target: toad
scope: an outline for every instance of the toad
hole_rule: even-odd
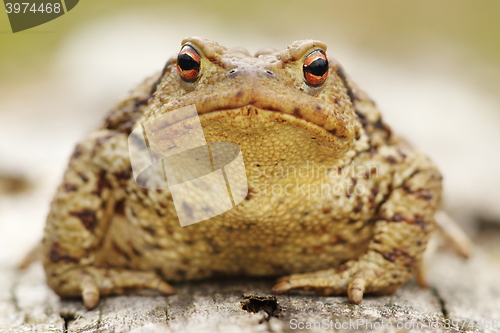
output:
[[[48,284],[60,297],[82,297],[86,309],[96,308],[101,296],[124,293],[128,290],[147,288],[169,295],[175,292],[171,282],[228,276],[282,276],[271,291],[280,294],[295,289],[312,290],[323,295],[347,295],[350,303],[359,304],[365,294],[390,294],[421,270],[422,256],[435,225],[435,214],[440,205],[442,177],[435,165],[422,153],[414,149],[387,125],[373,101],[355,84],[334,59],[328,56],[326,44],[313,40],[296,41],[281,51],[265,49],[252,56],[244,49],[230,50],[207,38],[193,37],[184,40],[177,56],[169,60],[162,72],[141,84],[110,112],[100,126],[77,144],[48,215],[43,243],[44,265]],[[131,165],[128,143],[130,132],[150,120],[188,106],[195,106],[207,144],[226,141],[239,146],[244,163],[248,189],[245,198],[231,209],[201,222],[182,227],[170,188],[149,189],[137,185]]]

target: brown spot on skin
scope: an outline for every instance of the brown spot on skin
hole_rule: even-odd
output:
[[[380,118],[372,125],[377,129],[379,129],[385,131],[390,137],[391,131],[391,130],[389,126],[382,121],[382,118]]]
[[[313,252],[316,254],[321,254],[324,250],[322,246],[318,246],[314,248]]]
[[[141,192],[146,196],[148,196],[149,191],[147,190],[149,189],[143,188],[142,187]]]
[[[87,230],[92,231],[94,230],[98,222],[95,211],[88,209],[84,209],[80,211],[70,212],[70,215],[80,219],[83,224]]]
[[[81,178],[83,182],[87,182],[88,181],[88,177],[86,175],[82,173],[78,173],[78,176]]]
[[[131,244],[129,244],[135,256],[140,257],[142,256],[142,253],[138,250]]]
[[[370,150],[370,157],[372,158],[377,154],[377,150],[378,150],[376,146],[375,147],[371,147]]]
[[[118,172],[117,172],[113,174],[117,179],[120,185],[125,185],[132,176],[132,172],[131,168],[128,168],[122,171]]]
[[[100,170],[98,176],[97,187],[95,191],[93,193],[100,197],[104,188],[108,188],[109,189],[111,188],[111,184],[110,183],[106,177],[106,171],[102,170]]]
[[[404,221],[405,220],[404,215],[397,213],[392,217],[391,221],[398,222]]]
[[[79,143],[75,148],[74,153],[73,151],[72,158],[74,159],[78,159],[76,158],[80,157],[83,152],[83,149],[81,145]]]
[[[212,250],[213,255],[214,254],[218,254],[222,252],[222,251],[221,247],[217,244],[215,240],[210,238],[208,238],[205,240],[208,245],[209,245]]]
[[[156,235],[156,231],[153,227],[149,226],[143,226],[142,229],[146,232],[152,236],[155,236]]]
[[[395,157],[391,156],[387,156],[386,158],[385,156],[385,159],[388,163],[393,164],[397,163],[397,161]]]
[[[65,191],[70,192],[72,192],[77,191],[78,187],[76,185],[67,183],[65,181],[64,186]]]
[[[245,198],[246,201],[247,199],[247,201],[251,199],[253,196],[253,195],[250,189],[248,189],[248,192]]]
[[[424,189],[422,190],[420,190],[414,193],[414,195],[421,199],[428,201],[430,201],[431,200],[433,196],[431,191]]]
[[[332,210],[332,208],[330,207],[324,207],[322,210],[322,212],[323,214],[327,214],[331,212]]]
[[[132,260],[131,259],[130,255],[120,248],[117,244],[113,242],[112,245],[113,251],[115,252],[126,259],[128,261]]]
[[[176,61],[172,58],[167,61],[163,69],[162,68],[162,73],[152,86],[150,92],[149,97],[151,97],[156,91],[161,82],[161,81],[166,73],[168,72],[171,64],[175,62]]]
[[[236,97],[240,97],[243,96],[243,92],[242,91],[238,91],[236,94]]]
[[[213,57],[211,58],[207,58],[210,62],[222,68],[223,69],[227,69],[226,63],[222,61],[220,61],[220,59]]]
[[[426,189],[422,189],[414,191],[411,188],[411,184],[407,182],[405,182],[402,186],[402,188],[406,193],[411,194],[420,199],[426,200],[427,201],[431,200],[433,196],[431,191],[430,191]]]
[[[357,116],[363,127],[364,129],[369,124],[367,119],[365,115],[360,111],[356,109],[355,113],[356,113]]]
[[[170,194],[167,196],[167,200],[172,201],[173,201],[173,197],[172,194]]]
[[[123,216],[125,215],[125,199],[121,199],[115,203],[114,210],[115,214]]]
[[[342,264],[337,267],[335,269],[334,267],[335,273],[340,274],[349,269],[348,265],[345,265],[345,263]]]
[[[336,135],[337,131],[337,129],[335,128],[329,131],[329,132],[334,135]]]
[[[389,252],[377,252],[381,254],[384,258],[385,259],[391,262],[395,262],[396,260],[400,260],[405,267],[406,267],[409,272],[412,272],[416,262],[416,259],[410,255],[406,249],[402,248],[396,248]]]
[[[177,269],[176,272],[177,275],[181,277],[181,279],[185,279],[185,278],[187,274],[186,270],[182,269]]]
[[[408,177],[411,178],[417,174],[421,172],[421,171],[418,167],[417,170],[416,168],[414,172],[412,172],[412,174]]]
[[[96,142],[95,146],[100,147],[106,142],[114,136],[112,134],[96,138]]]
[[[359,211],[360,213],[363,207],[363,203],[362,201],[358,201],[357,205],[358,206],[354,207],[353,212],[358,213]]]
[[[121,132],[126,134],[130,134],[133,128],[141,114],[141,110],[146,106],[151,95],[145,96],[137,97],[131,101],[125,106],[123,106],[110,112],[105,120],[104,125],[105,128],[111,130]],[[156,84],[153,84],[154,90],[156,89]]]
[[[373,188],[372,187],[370,195],[369,197],[371,208],[375,208],[376,206],[376,197],[379,192],[379,188],[377,184],[375,184]]]
[[[298,118],[302,118],[302,116],[300,112],[301,112],[301,109],[299,107],[295,107],[293,111],[293,115]]]
[[[156,274],[161,278],[166,281],[167,279],[166,275],[163,272],[160,268],[156,268],[155,271]]]
[[[135,107],[146,106],[148,103],[150,95],[146,97],[138,97],[134,99],[134,105]]]
[[[426,223],[422,216],[416,215],[413,221],[414,223],[420,227],[422,231],[426,232],[427,231],[426,227]]]
[[[133,128],[136,123],[136,121],[134,120],[130,120],[128,121],[123,123],[118,129],[122,132],[126,133],[128,135],[132,132]]]
[[[385,253],[381,253],[384,258],[385,259],[391,262],[394,262],[395,261],[397,257],[395,253],[393,252],[383,252]]]
[[[52,246],[49,255],[49,259],[54,263],[62,261],[66,263],[78,263],[79,261],[78,259],[70,257],[69,255],[61,253],[62,250],[59,244],[60,243],[55,242]]]
[[[339,64],[337,67],[336,74],[338,75],[342,82],[346,90],[348,96],[352,104],[354,104],[356,100],[358,100],[357,96],[354,93],[351,86],[348,83],[347,78],[343,69]]]
[[[351,177],[351,179],[353,187],[356,186],[357,182],[357,179],[353,177]]]
[[[115,135],[113,134],[110,134],[96,138],[92,151],[91,155],[94,156],[99,148],[103,146],[102,145],[112,137]]]

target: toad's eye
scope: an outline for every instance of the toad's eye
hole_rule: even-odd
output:
[[[178,55],[177,60],[177,68],[180,76],[183,80],[188,81],[193,81],[197,79],[199,75],[200,71],[200,66],[201,62],[199,53],[192,47],[186,44],[181,50]]]
[[[314,86],[317,86],[321,84],[326,80],[328,72],[329,67],[327,58],[325,53],[320,50],[316,50],[311,53],[305,58],[303,67],[304,77],[307,83]]]

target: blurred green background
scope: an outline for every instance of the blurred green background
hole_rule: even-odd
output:
[[[46,64],[76,28],[82,25],[127,11],[136,15],[174,23],[174,28],[187,35],[196,28],[203,33],[203,26],[212,26],[229,35],[241,36],[241,44],[245,45],[245,36],[271,36],[281,47],[295,39],[314,38],[331,42],[347,40],[359,52],[389,57],[396,61],[422,53],[438,53],[450,47],[457,48],[452,56],[463,60],[463,70],[472,75],[477,84],[492,91],[499,91],[498,77],[500,72],[500,1],[428,0],[412,1],[390,0],[351,0],[347,1],[325,0],[308,1],[302,0],[205,1],[195,0],[190,1],[82,0],[74,10],[60,18],[29,30],[15,34],[10,33],[10,27],[5,13],[0,13],[0,84],[4,90],[25,76],[36,77],[43,76],[47,69]]]

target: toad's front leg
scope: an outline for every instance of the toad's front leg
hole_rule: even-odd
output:
[[[89,309],[96,307],[101,295],[122,294],[130,289],[152,288],[167,294],[175,293],[174,288],[160,278],[153,270],[145,271],[133,270],[96,263],[96,253],[101,248],[111,224],[125,225],[129,222],[124,214],[123,183],[131,177],[130,164],[127,153],[127,138],[125,134],[103,129],[93,132],[77,146],[71,159],[62,184],[59,188],[51,207],[47,222],[43,244],[44,252],[44,260],[47,282],[56,293],[62,297],[82,297],[85,306]],[[105,255],[112,256],[116,255],[111,251]],[[122,193],[120,198],[116,193]]]
[[[381,206],[377,215],[373,236],[365,253],[355,260],[351,260],[338,267],[310,273],[295,274],[281,278],[272,290],[276,295],[294,289],[314,290],[323,295],[336,295],[347,294],[351,303],[358,304],[362,301],[364,293],[383,294],[390,294],[396,291],[398,287],[410,279],[417,271],[430,234],[435,225],[434,216],[439,204],[441,191],[441,176],[435,167],[429,161],[425,160],[425,165],[414,166],[410,171],[409,176],[394,189],[387,200]]]

